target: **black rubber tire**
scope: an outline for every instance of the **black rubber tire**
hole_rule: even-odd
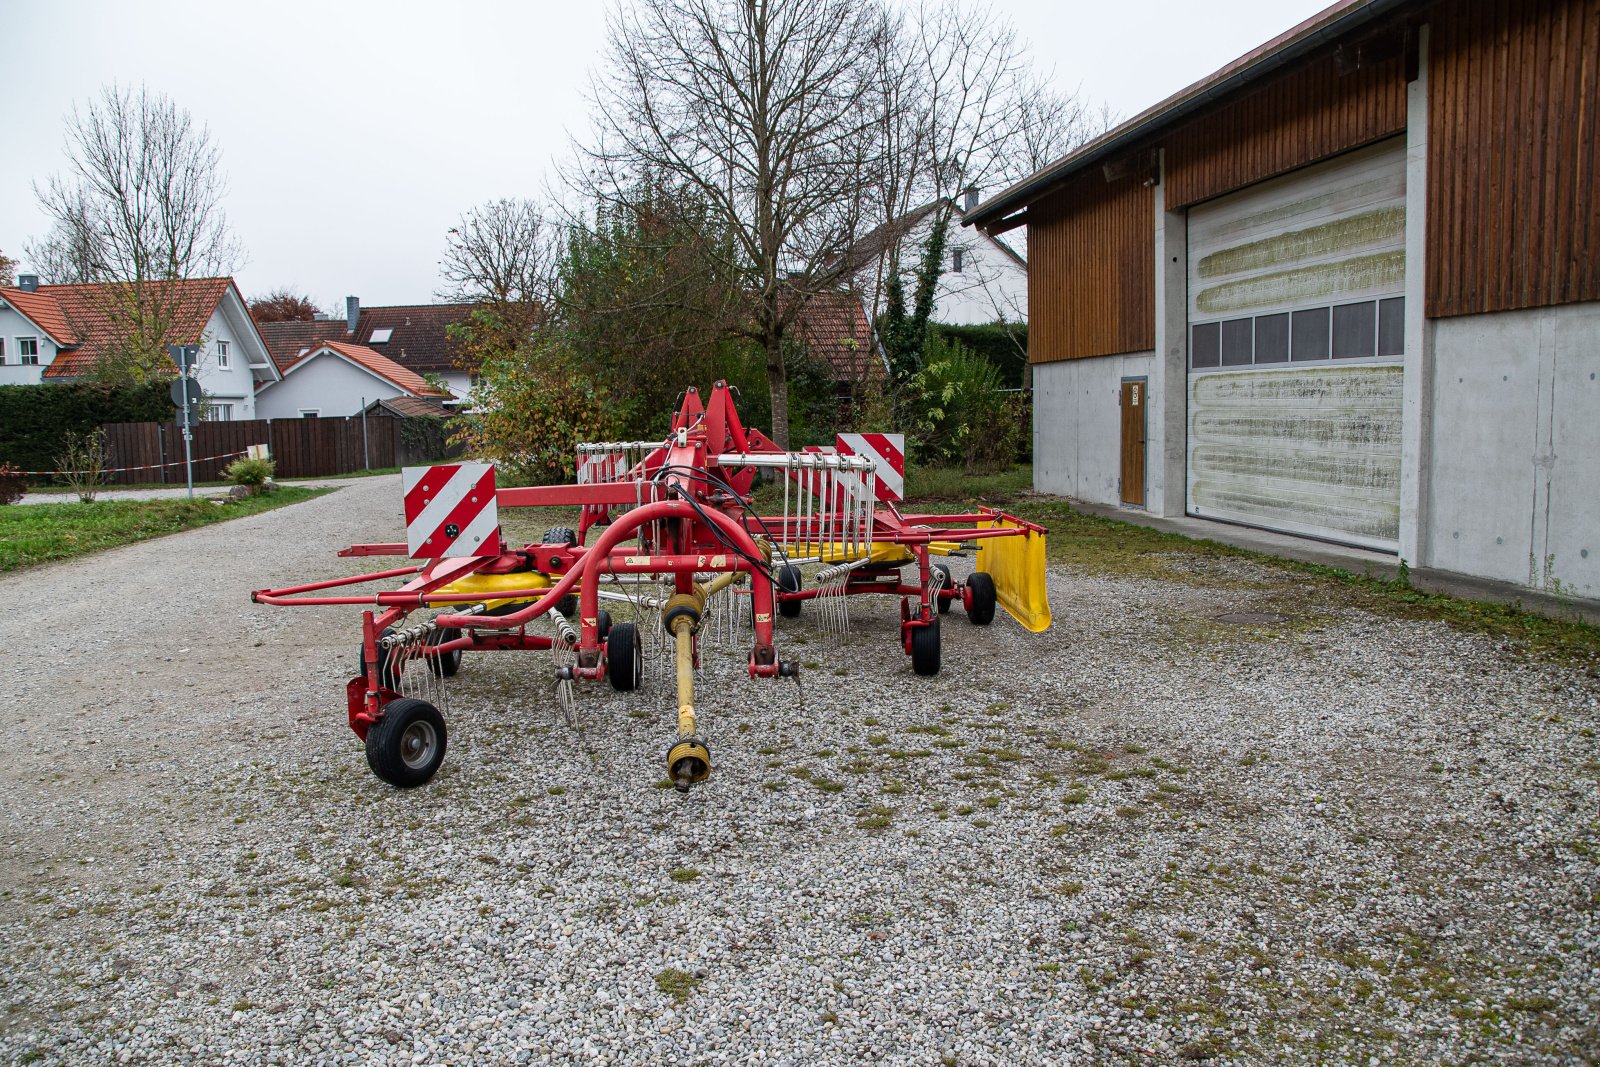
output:
[[[625,692],[632,691],[637,687],[643,672],[642,650],[635,623],[618,623],[610,628],[606,641],[608,679],[615,690]]]
[[[541,539],[541,544],[558,544],[570,547],[578,545],[577,533],[571,528],[565,527],[552,527],[544,533]]]
[[[916,674],[922,676],[932,676],[938,674],[940,667],[940,623],[935,617],[929,625],[912,630],[911,655],[913,669]]]
[[[577,612],[579,605],[579,600],[576,594],[569,593],[558,600],[556,610],[570,620]]]
[[[777,573],[777,590],[784,592],[799,592],[803,587],[803,580],[801,572],[798,567],[790,565],[779,569]],[[784,601],[779,599],[777,606],[779,614],[786,618],[796,618],[800,616],[804,601],[798,600]]]
[[[601,641],[606,640],[613,626],[613,622],[611,614],[605,609],[600,609],[597,618],[597,624],[598,634]]]
[[[428,666],[436,676],[451,677],[458,673],[464,655],[460,648],[441,655],[431,655],[427,657]],[[430,644],[438,645],[459,639],[462,632],[454,627],[435,631]]]
[[[398,788],[413,788],[423,785],[435,775],[446,753],[447,736],[444,718],[433,704],[410,698],[398,698],[384,705],[379,719],[368,731],[365,744],[368,764],[377,777]]]
[[[398,688],[399,673],[393,669],[394,663],[393,650],[384,650],[380,647],[378,651],[381,663],[379,682],[385,688],[394,689]],[[363,646],[358,644],[358,672],[364,678],[367,674],[368,663],[365,659]],[[393,633],[393,627],[385,627],[380,634],[380,639],[389,636]]]
[[[931,564],[931,569],[942,572],[944,580],[941,589],[941,594],[937,599],[936,608],[940,614],[948,613],[955,598],[942,595],[954,590],[954,582],[949,566],[942,563]]]
[[[994,619],[997,597],[994,581],[989,574],[982,572],[975,572],[967,579],[967,586],[971,591],[971,605],[967,609],[968,618],[974,625],[988,626]]]

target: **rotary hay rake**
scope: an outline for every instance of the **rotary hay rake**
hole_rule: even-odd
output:
[[[578,484],[496,489],[492,465],[462,463],[404,470],[407,544],[354,544],[339,556],[411,556],[415,565],[250,594],[256,603],[286,606],[363,605],[359,674],[345,686],[349,726],[363,740],[373,773],[397,787],[417,787],[432,778],[446,753],[445,680],[458,672],[466,652],[543,649],[551,654],[556,697],[570,725],[575,724],[577,687],[604,680],[621,693],[635,690],[644,678],[646,644],[672,661],[678,722],[666,756],[669,776],[681,792],[709,776],[712,758],[699,729],[694,690],[703,645],[747,640],[750,677],[799,679],[798,661],[780,659],[774,640],[775,615],[794,619],[809,601],[829,634],[849,632],[851,598],[869,594],[900,598],[900,642],[917,675],[934,676],[940,668],[940,617],[958,601],[974,625],[989,625],[998,605],[1033,633],[1050,627],[1043,527],[992,508],[949,514],[910,514],[900,508],[904,453],[889,435],[840,435],[837,448],[789,452],[740,422],[729,387],[718,381],[704,405],[695,388],[687,389],[666,441],[584,444],[577,447]],[[578,507],[579,526],[549,530],[541,542],[512,547],[501,538],[499,507]],[[782,484],[782,513],[761,516],[749,500],[759,473]],[[929,559],[976,545],[976,570],[964,581],[954,580],[947,566]],[[629,601],[639,622],[612,622],[600,600]],[[391,587],[366,595],[327,594],[370,582]],[[442,609],[429,620],[408,618],[425,609]],[[801,567],[818,566],[808,589]],[[529,632],[541,618],[548,633]],[[901,573],[915,565],[914,583]]]

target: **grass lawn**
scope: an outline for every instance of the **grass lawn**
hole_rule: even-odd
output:
[[[295,504],[333,490],[284,487],[271,494],[235,502],[220,503],[204,500],[100,501],[88,504],[74,503],[0,506],[0,572],[72,557]]]

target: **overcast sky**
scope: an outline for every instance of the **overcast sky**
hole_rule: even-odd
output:
[[[437,3],[353,0],[235,2],[5,0],[0,17],[8,97],[0,127],[0,250],[18,257],[26,240],[46,230],[31,185],[63,167],[63,117],[106,82],[145,83],[171,96],[213,131],[230,184],[225,207],[249,257],[236,276],[247,297],[286,285],[342,312],[344,295],[356,294],[368,305],[429,302],[439,284],[437,264],[446,233],[464,209],[490,198],[537,194],[586,122],[583,90],[601,51],[604,7],[589,0]],[[1063,86],[1128,118],[1313,14],[1326,0],[1122,0],[992,0],[1030,44],[1036,64]]]

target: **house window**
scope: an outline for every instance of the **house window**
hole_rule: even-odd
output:
[[[229,341],[219,340],[215,342],[216,347],[217,365],[219,369],[228,369],[230,365]]]
[[[17,341],[19,361],[20,365],[38,365],[38,341],[36,337],[18,337]]]
[[[5,365],[5,346],[4,339],[0,337],[0,366]]]
[[[962,272],[964,263],[964,250],[960,249],[955,249],[952,255],[952,273],[958,273]]]
[[[320,414],[320,409],[301,409],[299,413],[301,418],[318,418]]]
[[[213,401],[209,406],[209,421],[233,421],[233,403],[220,403]]]

